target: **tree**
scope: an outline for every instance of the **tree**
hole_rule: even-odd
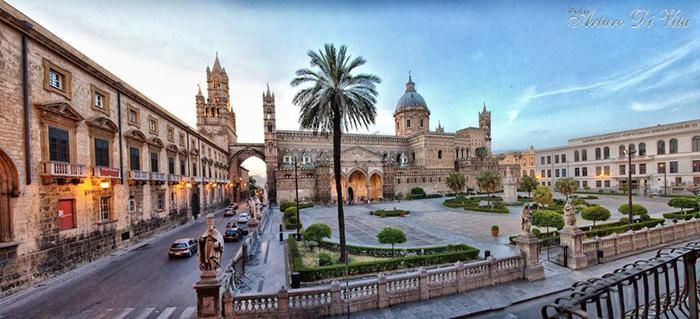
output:
[[[481,170],[476,178],[476,182],[480,190],[486,192],[489,206],[493,207],[490,198],[490,193],[495,192],[501,182],[501,177],[499,173],[495,171],[491,170]]]
[[[684,209],[690,209],[697,210],[698,208],[698,203],[695,199],[683,197],[673,197],[670,201],[669,199],[668,205],[675,208],[680,208],[682,214]]]
[[[352,58],[347,52],[347,48],[343,45],[337,50],[333,44],[326,44],[322,50],[307,52],[312,69],[308,68],[296,70],[296,77],[291,81],[292,86],[308,85],[296,93],[293,99],[293,103],[301,108],[299,120],[301,128],[324,133],[332,132],[333,148],[333,164],[336,193],[343,194],[341,183],[341,138],[343,130],[355,129],[359,127],[367,127],[375,122],[376,112],[375,104],[378,93],[375,86],[382,81],[377,76],[369,74],[352,74],[355,70],[367,62],[361,57]],[[347,262],[347,253],[343,204],[342,200],[337,201],[338,221],[340,248],[340,262]]]
[[[488,155],[488,150],[484,147],[479,147],[475,149],[475,156],[480,160],[481,160],[485,159]]]
[[[537,211],[533,214],[532,225],[539,227],[545,227],[548,234],[549,228],[552,227],[558,229],[564,228],[564,220],[562,215],[555,211],[541,210],[542,211]]]
[[[377,237],[380,243],[385,244],[392,244],[392,257],[394,254],[394,244],[400,244],[406,242],[406,238],[404,232],[400,229],[392,227],[386,227],[379,233],[378,233]]]
[[[609,210],[601,206],[595,205],[597,206],[590,206],[586,208],[581,211],[581,217],[585,220],[592,221],[595,228],[596,221],[605,221],[610,218],[611,214]]]
[[[316,223],[311,225],[304,230],[303,237],[304,241],[313,241],[320,242],[324,238],[328,238],[332,236],[331,228],[326,224]]]
[[[456,172],[454,172],[449,174],[445,181],[447,186],[455,193],[457,193],[461,192],[466,184],[466,180],[463,174]]]
[[[519,185],[520,188],[528,193],[528,197],[531,197],[531,193],[539,184],[535,178],[528,175],[525,175],[521,177],[521,179]]]
[[[688,186],[687,184],[686,191],[687,191],[694,194],[696,196],[700,194],[700,185],[696,184],[689,184]]]
[[[632,215],[635,216],[644,216],[648,214],[648,213],[647,209],[643,206],[639,204],[633,204],[632,207]],[[629,208],[628,204],[623,204],[619,206],[618,211],[619,212],[626,215],[629,214]]]
[[[547,187],[543,185],[538,185],[533,192],[532,195],[533,200],[538,204],[538,209],[539,209],[543,206],[551,204],[553,201],[553,196],[551,190]]]
[[[565,195],[565,198],[568,202],[569,195],[576,191],[577,187],[576,185],[576,181],[572,178],[571,177],[568,177],[557,180],[555,184],[555,189],[560,193],[564,195]]]

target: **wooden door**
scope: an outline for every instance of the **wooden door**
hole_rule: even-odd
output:
[[[57,205],[57,209],[59,217],[59,226],[60,230],[71,229],[75,227],[75,209],[74,200],[59,200]]]

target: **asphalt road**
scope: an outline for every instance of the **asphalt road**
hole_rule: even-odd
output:
[[[65,274],[42,287],[29,289],[0,301],[0,318],[120,318],[120,314],[125,314],[124,318],[140,318],[140,315],[147,314],[142,318],[177,318],[175,310],[180,312],[187,307],[186,312],[192,312],[196,303],[196,298],[193,285],[200,277],[196,257],[172,259],[168,257],[168,249],[173,241],[179,238],[198,238],[206,228],[206,221],[201,219],[196,222],[187,224],[163,234],[149,241],[145,246],[134,249],[116,252],[109,256]],[[242,242],[229,242],[225,244],[223,261],[228,264]],[[235,222],[235,217],[224,217],[220,212],[214,216],[217,229],[223,232],[227,221]]]

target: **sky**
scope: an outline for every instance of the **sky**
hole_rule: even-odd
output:
[[[308,51],[320,49],[325,43],[346,44],[351,55],[364,57],[368,62],[359,71],[380,76],[376,124],[359,132],[394,134],[393,113],[410,71],[417,90],[425,99],[431,112],[431,130],[441,122],[447,132],[478,125],[478,112],[484,103],[492,111],[493,151],[522,150],[533,144],[537,148],[561,145],[575,137],[700,118],[700,8],[695,1],[627,1],[610,4],[600,1],[463,1],[281,1],[71,1],[8,0],[9,3],[194,127],[196,123],[194,100],[198,84],[206,85],[205,68],[213,63],[216,51],[229,76],[232,105],[236,113],[239,142],[263,142],[262,95],[267,83],[276,96],[277,129],[298,129],[298,107],[291,103],[296,89],[290,86],[295,70],[309,66]],[[243,163],[254,174],[265,174],[261,160]]]

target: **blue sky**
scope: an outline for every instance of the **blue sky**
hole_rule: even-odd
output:
[[[439,120],[448,132],[477,124],[477,113],[484,102],[493,113],[493,147],[496,151],[560,145],[574,137],[690,119],[700,118],[700,8],[696,1],[620,2],[611,5],[603,2],[521,1],[458,2],[454,1],[356,1],[351,4],[326,1],[240,3],[225,1],[23,1],[9,0],[11,4],[186,121],[195,126],[194,98],[197,83],[205,84],[205,68],[212,63],[216,50],[231,79],[231,97],[238,119],[239,141],[262,142],[261,93],[268,81],[277,98],[278,128],[297,129],[298,109],[290,103],[295,90],[288,85],[296,69],[309,66],[306,52],[328,42],[348,45],[350,53],[369,60],[363,70],[381,76],[377,123],[365,131],[393,134],[392,113],[411,69],[418,92],[422,94],[431,110],[431,124],[434,128]],[[623,27],[572,27],[570,9],[592,10],[592,18],[624,19]],[[664,27],[663,10],[679,10],[690,26],[683,28]],[[651,27],[633,28],[632,11],[636,9],[647,10],[653,15]]]

